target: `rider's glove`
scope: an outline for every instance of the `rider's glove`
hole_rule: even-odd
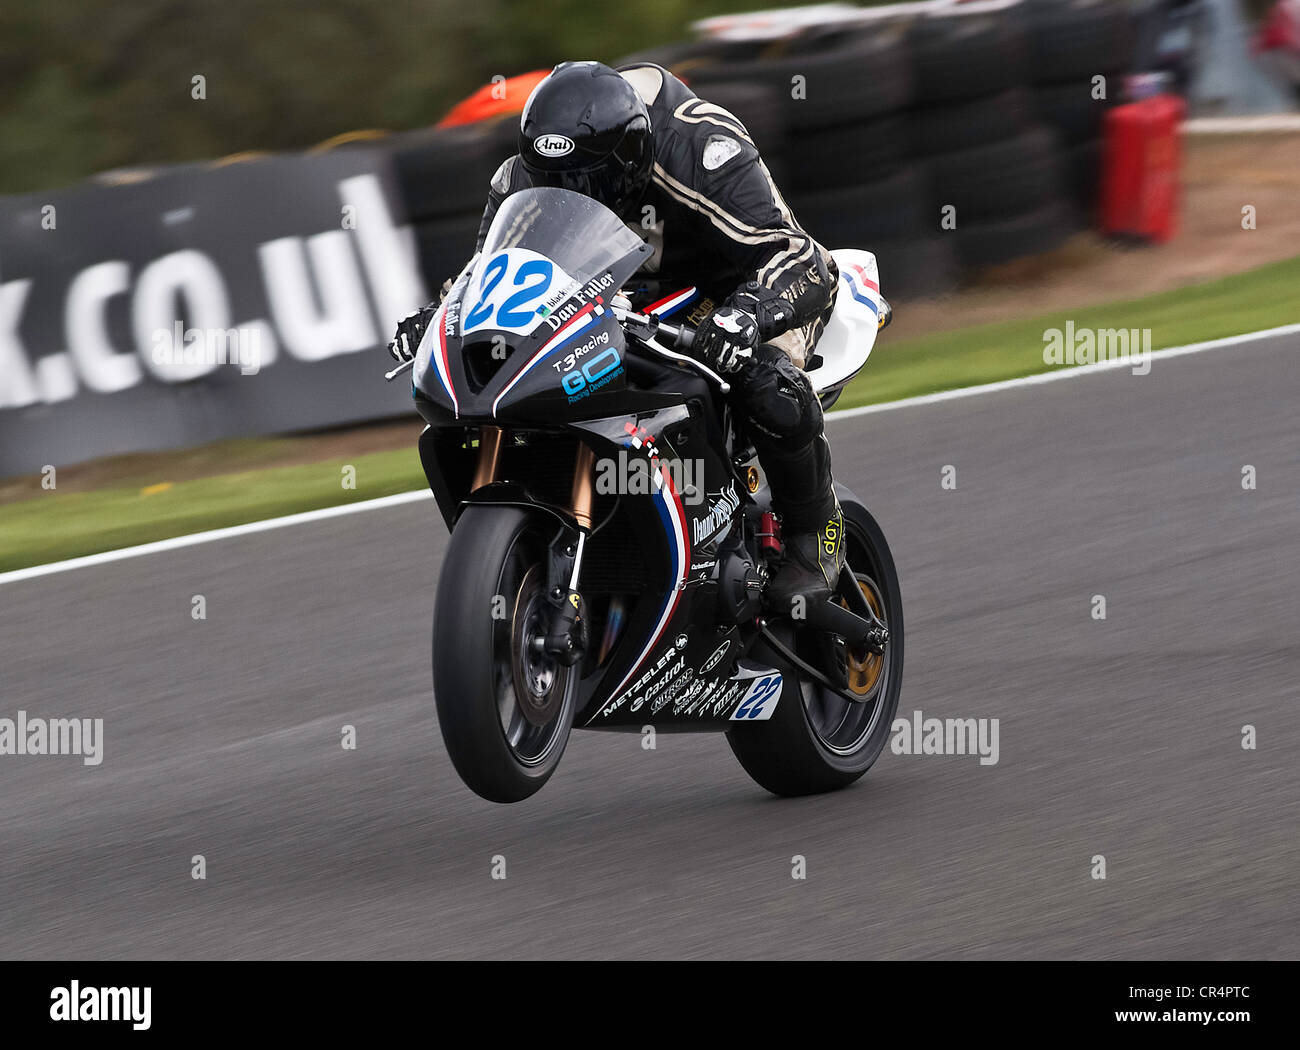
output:
[[[728,298],[727,303],[753,316],[757,322],[759,342],[766,342],[789,330],[794,321],[795,313],[793,305],[777,293],[756,281],[749,281],[742,285]]]
[[[725,374],[740,371],[752,358],[754,349],[758,342],[758,325],[753,315],[733,306],[722,306],[707,314],[695,332],[691,350],[692,354],[718,372]]]
[[[399,322],[394,339],[387,344],[388,351],[395,361],[402,363],[413,359],[429,322],[438,311],[431,305],[422,308]]]

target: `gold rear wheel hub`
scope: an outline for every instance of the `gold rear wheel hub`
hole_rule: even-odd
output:
[[[859,696],[867,696],[876,687],[883,672],[885,661],[885,654],[873,652],[865,646],[859,647],[846,647],[846,660],[847,682],[849,690]],[[873,613],[881,622],[885,622],[883,609],[874,588],[860,578],[857,582],[862,593]],[[840,603],[844,608],[848,607],[844,599],[839,599]]]

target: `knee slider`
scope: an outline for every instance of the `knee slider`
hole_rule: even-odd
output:
[[[820,404],[806,375],[783,357],[777,362],[759,361],[752,367],[752,376],[745,389],[746,414],[750,422],[769,436],[801,443],[814,437],[820,432],[822,422]]]

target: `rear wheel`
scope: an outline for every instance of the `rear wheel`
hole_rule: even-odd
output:
[[[848,690],[860,699],[849,701],[793,669],[785,670],[782,695],[770,720],[735,725],[726,736],[742,767],[764,788],[781,796],[796,796],[830,791],[852,784],[871,767],[886,743],[897,707],[902,681],[904,635],[901,596],[895,567],[882,531],[861,503],[841,498],[845,519],[847,566],[874,612],[889,629],[889,641],[882,655],[842,646],[838,653]],[[794,631],[787,622],[779,631],[783,642],[816,667],[826,658],[818,653],[825,635]],[[782,668],[781,657],[759,645],[755,654]]]
[[[548,535],[537,518],[518,508],[498,506],[466,508],[453,531],[438,587],[433,638],[433,680],[439,722],[449,756],[462,780],[479,796],[500,803],[518,802],[539,790],[555,770],[566,746],[573,718],[578,678],[576,668],[565,667],[539,650],[552,616],[545,594]]]

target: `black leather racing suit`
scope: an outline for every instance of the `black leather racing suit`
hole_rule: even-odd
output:
[[[742,123],[726,110],[698,97],[678,78],[654,64],[635,64],[618,70],[640,92],[649,110],[655,150],[651,183],[629,226],[656,250],[637,273],[636,308],[692,285],[703,293],[683,322],[693,326],[745,284],[760,297],[779,296],[793,306],[792,326],[786,331],[764,331],[754,359],[732,384],[734,406],[767,472],[774,504],[788,532],[811,532],[822,526],[834,507],[829,448],[824,435],[821,406],[803,370],[836,300],[838,272],[830,254],[800,227],[780,194]],[[494,175],[478,238],[479,249],[503,197],[531,185],[519,156],[506,160]]]

